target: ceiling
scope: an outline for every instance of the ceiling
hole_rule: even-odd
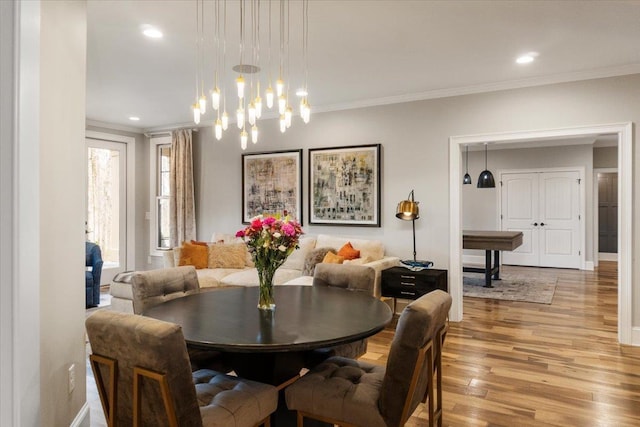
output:
[[[314,112],[327,111],[583,79],[640,73],[640,1],[349,1],[309,0],[309,100]],[[130,1],[90,0],[88,4],[87,121],[149,131],[192,123],[191,105],[195,100],[196,14],[195,1]],[[302,83],[301,49],[302,1],[290,1],[290,58],[292,93]],[[239,1],[227,0],[227,69],[239,62]],[[205,90],[211,89],[214,61],[213,1],[205,0]],[[261,3],[261,67],[268,70],[268,0]],[[279,49],[279,1],[272,2],[272,70],[276,75]],[[165,34],[161,40],[145,38],[140,31],[143,25],[155,25]],[[530,51],[540,53],[535,62],[525,65],[515,64],[516,57]],[[208,125],[213,117],[209,111],[200,124]],[[237,75],[229,70],[227,88]],[[233,98],[228,109],[230,115],[237,107]],[[130,121],[129,116],[140,116],[138,123]]]

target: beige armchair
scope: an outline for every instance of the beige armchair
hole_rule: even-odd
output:
[[[137,315],[102,310],[96,312],[85,321],[92,352],[90,359],[108,426],[157,426],[251,427],[263,424],[269,426],[269,416],[277,409],[278,391],[273,386],[238,378],[209,370],[200,370],[192,374],[181,326]]]
[[[305,417],[341,425],[368,427],[398,427],[403,426],[421,401],[426,402],[428,397],[429,426],[442,425],[442,389],[441,354],[446,328],[447,315],[452,303],[450,295],[440,290],[436,290],[414,301],[405,308],[401,314],[391,346],[386,368],[341,357],[333,357],[313,369],[285,390],[286,402],[289,409],[297,411],[298,427],[302,426]]]

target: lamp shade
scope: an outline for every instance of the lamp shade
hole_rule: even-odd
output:
[[[472,184],[471,176],[467,173],[466,172],[463,178],[463,184]]]
[[[414,220],[419,218],[419,208],[418,206],[419,202],[414,202],[413,189],[409,195],[409,200],[404,200],[399,203],[397,207],[396,213],[396,217],[402,220]]]
[[[488,170],[485,170],[480,173],[480,175],[478,179],[477,188],[495,188],[495,182],[493,174]]]
[[[478,179],[477,188],[495,188],[495,181],[492,173],[488,170],[487,163],[487,148],[488,144],[485,142],[485,169],[480,174]]]

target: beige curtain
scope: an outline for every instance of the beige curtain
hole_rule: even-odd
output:
[[[186,129],[172,131],[170,179],[170,225],[171,247],[179,246],[184,241],[188,241],[196,238],[195,202],[194,197],[192,147],[192,130]]]

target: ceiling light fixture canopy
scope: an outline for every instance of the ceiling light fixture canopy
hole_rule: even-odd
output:
[[[495,182],[493,174],[488,170],[487,163],[487,155],[488,143],[485,143],[485,169],[480,174],[478,179],[477,188],[495,188]]]
[[[260,26],[261,0],[239,0],[240,24],[239,64],[231,68],[238,74],[234,79],[235,87],[230,93],[237,94],[236,118],[241,137],[241,148],[246,149],[249,130],[253,144],[258,141],[258,120],[262,115],[265,104],[267,109],[277,108],[281,132],[285,132],[292,124],[293,109],[289,102],[289,93],[292,81],[290,46],[290,25],[289,0],[279,0],[279,64],[277,80],[273,81],[271,54],[272,43],[271,0],[268,4],[268,56],[266,64],[261,63]],[[212,120],[215,136],[219,141],[228,127],[228,114],[226,108],[226,90],[219,80],[225,83],[226,67],[226,0],[214,0],[215,20],[215,69],[213,75],[213,87],[209,92],[211,99],[211,106],[218,116]],[[192,106],[194,123],[198,124],[202,116],[206,114],[206,98],[204,94],[204,0],[196,0],[196,93],[195,102]],[[297,95],[301,97],[299,105],[299,114],[305,124],[310,121],[311,107],[308,101],[308,14],[309,0],[302,0],[302,17],[301,51],[303,56],[297,60],[301,62],[302,75],[299,82]],[[250,14],[249,37],[245,39],[246,14]],[[262,78],[267,80],[261,85],[267,88],[264,92],[265,103],[263,103],[260,90]],[[245,52],[250,55],[249,63],[245,63]]]

